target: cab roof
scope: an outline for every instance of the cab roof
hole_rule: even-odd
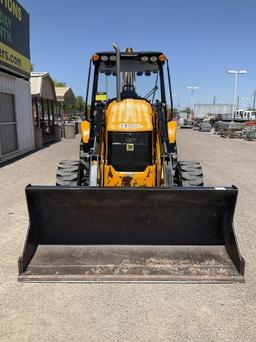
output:
[[[127,53],[128,52],[123,51],[119,53],[122,55],[120,56],[138,56],[142,55],[153,56],[159,56],[164,54],[162,52],[152,51],[135,51]],[[104,55],[108,56],[115,55],[115,52],[113,51],[105,51],[101,52],[94,53],[100,56]]]

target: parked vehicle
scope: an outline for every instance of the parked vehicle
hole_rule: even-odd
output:
[[[208,122],[203,122],[199,123],[199,131],[202,132],[210,132],[211,130],[211,124]]]
[[[234,119],[237,120],[247,121],[250,120],[256,120],[256,110],[240,110],[240,109],[235,111]]]
[[[188,119],[184,119],[184,123],[180,126],[180,128],[191,129],[193,128],[192,121]]]

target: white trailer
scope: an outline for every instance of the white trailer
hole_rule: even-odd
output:
[[[215,116],[220,115],[224,118],[222,119],[232,119],[233,105],[231,104],[197,104],[195,105],[194,116],[196,118],[203,118],[207,116]]]

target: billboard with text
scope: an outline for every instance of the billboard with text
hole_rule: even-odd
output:
[[[29,23],[29,13],[15,0],[0,0],[0,69],[4,69],[10,71],[15,74],[28,78],[31,70],[30,55]]]

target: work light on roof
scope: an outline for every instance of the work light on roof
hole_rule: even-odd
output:
[[[101,60],[105,62],[106,61],[108,60],[108,56],[104,55],[102,55],[101,58]]]
[[[147,56],[142,56],[141,59],[143,62],[147,62],[149,59],[149,57]]]
[[[151,62],[156,62],[157,61],[157,57],[155,56],[151,56],[150,59]]]

